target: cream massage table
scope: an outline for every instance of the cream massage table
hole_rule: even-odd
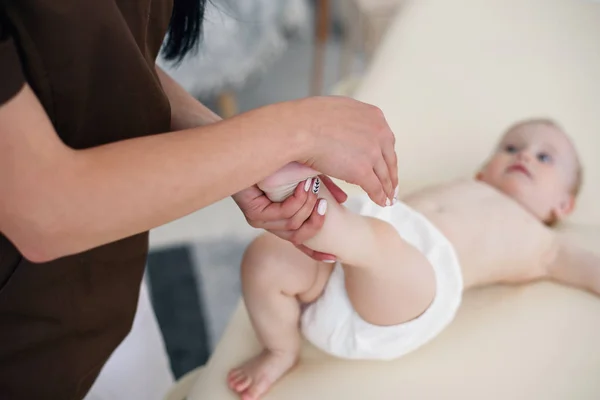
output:
[[[408,191],[428,184],[473,174],[506,126],[519,118],[547,115],[558,120],[575,139],[585,166],[585,183],[577,210],[564,230],[591,248],[600,248],[600,94],[600,3],[580,0],[417,0],[407,3],[397,15],[355,97],[382,107],[397,136],[401,190]],[[273,388],[265,400],[334,399],[511,399],[600,399],[600,297],[547,282],[519,287],[493,287],[467,293],[456,320],[433,342],[407,357],[393,362],[352,362],[332,359],[306,343],[298,367]],[[229,369],[260,350],[242,302],[207,365],[194,379],[188,399],[197,400],[236,400],[224,382]]]

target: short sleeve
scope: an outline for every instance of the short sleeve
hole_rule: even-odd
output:
[[[3,28],[1,20],[0,22],[0,36],[0,105],[1,105],[8,101],[18,93],[25,83],[25,78],[23,72],[22,65],[16,47],[12,38],[4,32],[2,32]]]

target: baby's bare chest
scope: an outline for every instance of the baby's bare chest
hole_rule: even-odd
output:
[[[536,274],[548,256],[554,236],[552,232],[537,220],[517,203],[491,188],[480,183],[471,181],[466,181],[439,187],[407,198],[406,202],[429,218],[448,238],[454,245],[462,264],[465,283],[466,287],[501,281],[520,281],[527,278],[529,274]]]

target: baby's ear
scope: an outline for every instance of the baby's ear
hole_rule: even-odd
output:
[[[565,197],[552,211],[555,217],[560,220],[564,219],[567,216],[572,213],[575,205],[575,196],[569,193]]]

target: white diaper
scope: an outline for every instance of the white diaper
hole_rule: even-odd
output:
[[[390,207],[382,208],[366,198],[359,214],[378,218],[391,223],[397,230],[402,238],[422,252],[433,266],[436,279],[436,295],[430,307],[418,318],[399,325],[391,326],[378,326],[367,323],[354,310],[347,296],[344,281],[344,272],[339,262],[335,267],[322,296],[304,310],[301,321],[302,332],[307,340],[326,353],[342,358],[351,359],[373,359],[388,360],[397,358],[417,349],[435,337],[452,321],[461,302],[463,286],[462,277],[459,261],[452,245],[442,233],[422,215],[401,202]]]

